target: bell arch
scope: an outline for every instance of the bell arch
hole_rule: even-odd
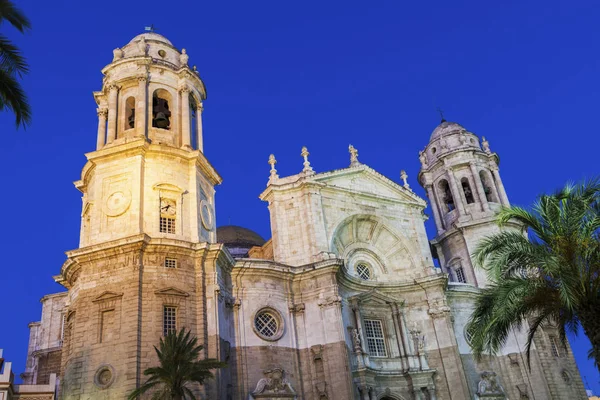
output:
[[[152,127],[155,128],[170,130],[172,126],[172,121],[173,98],[170,92],[164,89],[160,88],[155,90],[154,91],[152,97]]]

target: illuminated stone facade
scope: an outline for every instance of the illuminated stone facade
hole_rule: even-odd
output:
[[[25,378],[38,384],[53,372],[60,376],[60,399],[123,398],[144,380],[143,371],[157,362],[153,347],[168,330],[186,327],[206,346],[203,356],[218,358],[229,363],[204,388],[193,388],[202,399],[454,399],[491,398],[534,399],[586,398],[570,349],[556,346],[551,326],[536,339],[531,372],[525,367],[524,352],[525,332],[515,332],[500,355],[475,363],[463,332],[475,295],[486,279],[471,266],[470,253],[481,236],[495,231],[494,212],[509,203],[498,172],[498,157],[488,149],[490,144],[456,124],[445,122],[435,129],[430,142],[420,156],[422,168],[418,181],[426,188],[439,234],[430,242],[424,229],[426,201],[412,192],[404,172],[398,184],[359,161],[357,148],[349,147],[349,164],[335,171],[316,173],[310,165],[308,149],[303,148],[304,167],[296,176],[278,177],[273,155],[268,185],[259,197],[269,205],[272,238],[265,241],[229,227],[230,246],[219,242],[215,224],[214,186],[222,181],[203,153],[202,138],[202,105],[207,93],[195,67],[189,68],[186,50],[178,51],[165,37],[149,31],[113,52],[113,62],[104,68],[103,90],[95,93],[99,120],[96,151],[89,152],[80,180],[74,183],[83,195],[80,248],[67,252],[68,258],[56,278],[69,292],[45,298],[42,321],[31,326],[32,338]],[[42,362],[42,353],[61,358],[54,372]],[[439,258],[441,269],[435,267],[430,244]]]

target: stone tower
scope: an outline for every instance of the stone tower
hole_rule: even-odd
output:
[[[426,190],[431,206],[438,235],[432,240],[433,247],[439,258],[442,270],[448,273],[451,281],[471,284],[478,287],[485,284],[485,274],[473,268],[470,256],[480,239],[498,229],[494,222],[495,213],[503,206],[508,206],[509,202],[498,169],[499,159],[497,154],[491,152],[489,144],[484,137],[480,142],[478,137],[455,122],[443,121],[432,133],[429,144],[420,152],[421,168],[418,181]]]
[[[62,368],[61,394],[63,398],[94,397],[123,398],[144,379],[142,371],[155,363],[154,345],[169,331],[185,326],[205,344],[205,356],[217,357],[226,340],[219,332],[219,318],[227,318],[228,312],[218,300],[228,293],[231,258],[216,241],[214,205],[214,186],[222,180],[203,154],[202,135],[202,102],[206,97],[205,87],[196,70],[189,67],[185,49],[179,51],[164,36],[149,32],[137,36],[126,45],[113,51],[113,61],[102,70],[104,76],[102,90],[94,93],[99,117],[96,151],[86,154],[87,160],[80,179],[74,184],[83,194],[80,248],[66,253],[68,258],[55,280],[68,289],[66,304]],[[228,384],[222,373],[214,384]]]
[[[569,344],[563,346],[558,343],[558,332],[555,326],[545,325],[536,333],[531,358],[531,370],[527,367],[525,351],[527,339],[527,329],[514,329],[504,345],[495,356],[487,357],[478,362],[473,357],[465,329],[472,313],[479,288],[485,287],[488,282],[484,271],[474,267],[471,257],[481,239],[500,230],[494,218],[501,207],[510,205],[498,170],[499,156],[490,150],[489,142],[483,137],[479,138],[457,123],[444,121],[434,129],[426,148],[420,152],[421,169],[418,182],[426,189],[438,234],[430,241],[434,254],[438,258],[441,268],[449,277],[447,300],[452,313],[452,324],[464,370],[471,393],[479,393],[479,385],[491,376],[497,376],[508,398],[542,398],[546,399],[585,398],[585,392],[581,380],[574,381],[570,378],[577,369]],[[519,229],[518,225],[509,222],[504,229]]]

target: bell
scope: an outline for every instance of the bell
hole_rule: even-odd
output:
[[[154,121],[154,126],[158,127],[163,129],[168,127],[169,125],[169,120],[163,112],[158,112],[155,117],[153,123]]]
[[[135,124],[135,109],[132,109],[131,111],[131,115],[129,116],[128,121],[129,128],[134,128]]]

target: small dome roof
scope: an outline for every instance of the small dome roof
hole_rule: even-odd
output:
[[[157,33],[153,32],[145,32],[134,37],[130,42],[130,43],[134,43],[139,41],[142,37],[146,40],[151,40],[165,43],[169,45],[169,46],[173,46],[173,44],[165,37]]]
[[[217,237],[217,242],[225,244],[228,247],[245,247],[249,248],[255,246],[262,246],[266,241],[257,233],[249,229],[243,227],[231,225],[218,227],[216,231]]]
[[[434,140],[451,133],[457,131],[465,130],[465,128],[459,124],[454,122],[444,121],[435,128],[431,134],[430,141]]]

